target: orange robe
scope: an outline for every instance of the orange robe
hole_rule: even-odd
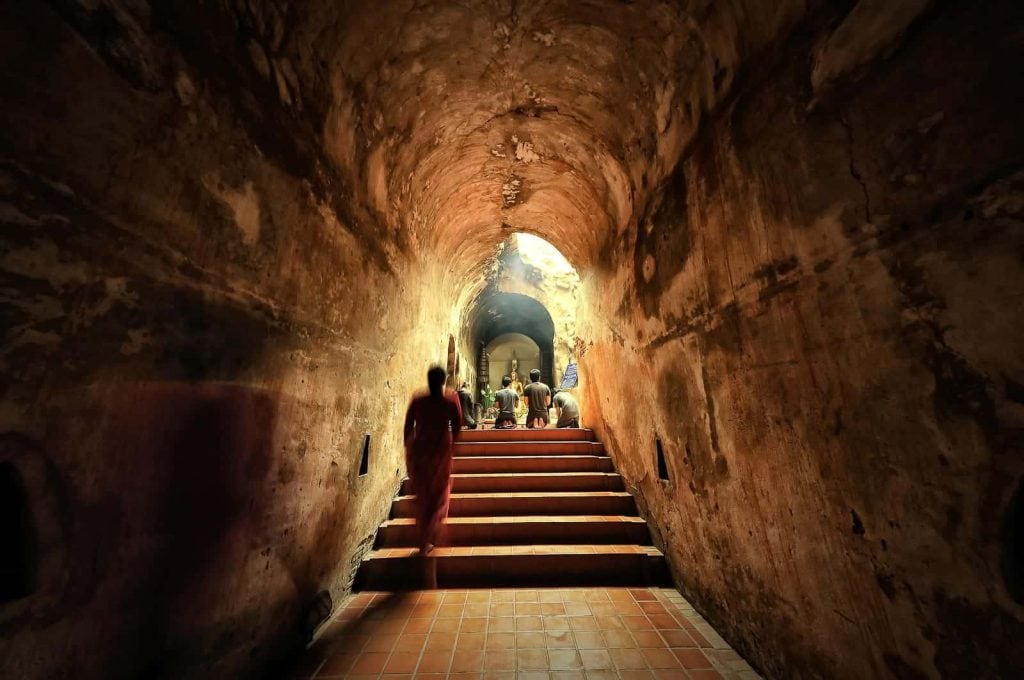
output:
[[[437,542],[439,531],[447,515],[450,501],[453,443],[457,439],[462,422],[461,406],[455,394],[446,389],[442,398],[433,397],[428,394],[415,397],[409,405],[405,419],[404,432],[407,470],[410,478],[410,485],[415,496],[416,520],[419,537],[419,549],[424,550],[428,544]]]

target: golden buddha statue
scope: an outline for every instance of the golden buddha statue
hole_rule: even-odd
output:
[[[515,360],[513,360],[513,367],[509,375],[512,381],[508,388],[515,391],[519,397],[519,402],[516,411],[517,417],[522,415],[526,409],[526,404],[523,395],[523,384],[519,377]]]

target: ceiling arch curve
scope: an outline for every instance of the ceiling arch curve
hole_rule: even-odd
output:
[[[531,297],[516,293],[493,292],[483,294],[469,315],[469,327],[475,346],[487,345],[494,339],[507,334],[520,334],[532,339],[539,347],[552,346],[555,332],[554,322],[548,310],[538,301]]]

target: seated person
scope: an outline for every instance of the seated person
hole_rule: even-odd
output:
[[[540,372],[537,368],[530,371],[531,382],[523,390],[528,408],[526,424],[530,428],[545,428],[549,423],[549,410],[551,403],[551,391],[549,387],[540,381]]]
[[[477,428],[477,424],[473,414],[474,408],[471,395],[468,389],[467,383],[463,382],[458,392],[458,396],[462,411],[462,421],[463,429],[468,429],[472,430]]]
[[[495,403],[499,410],[495,420],[495,429],[513,429],[517,426],[516,415],[516,408],[519,402],[519,396],[515,391],[509,388],[512,382],[511,377],[507,375],[502,377],[502,389],[495,393]]]
[[[556,427],[561,428],[579,428],[579,408],[578,404],[572,395],[567,390],[560,390],[555,393],[553,400],[553,405],[555,406],[557,417]]]

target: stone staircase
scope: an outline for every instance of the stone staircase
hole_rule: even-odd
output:
[[[594,441],[591,430],[575,429],[464,431],[455,451],[451,503],[443,545],[430,554],[438,588],[631,585],[671,585],[663,554],[651,545],[650,532],[601,444]],[[360,566],[355,583],[356,590],[395,590],[422,586],[425,563],[416,556],[412,498],[408,493],[406,480],[393,504],[390,518],[378,530],[375,547]]]

